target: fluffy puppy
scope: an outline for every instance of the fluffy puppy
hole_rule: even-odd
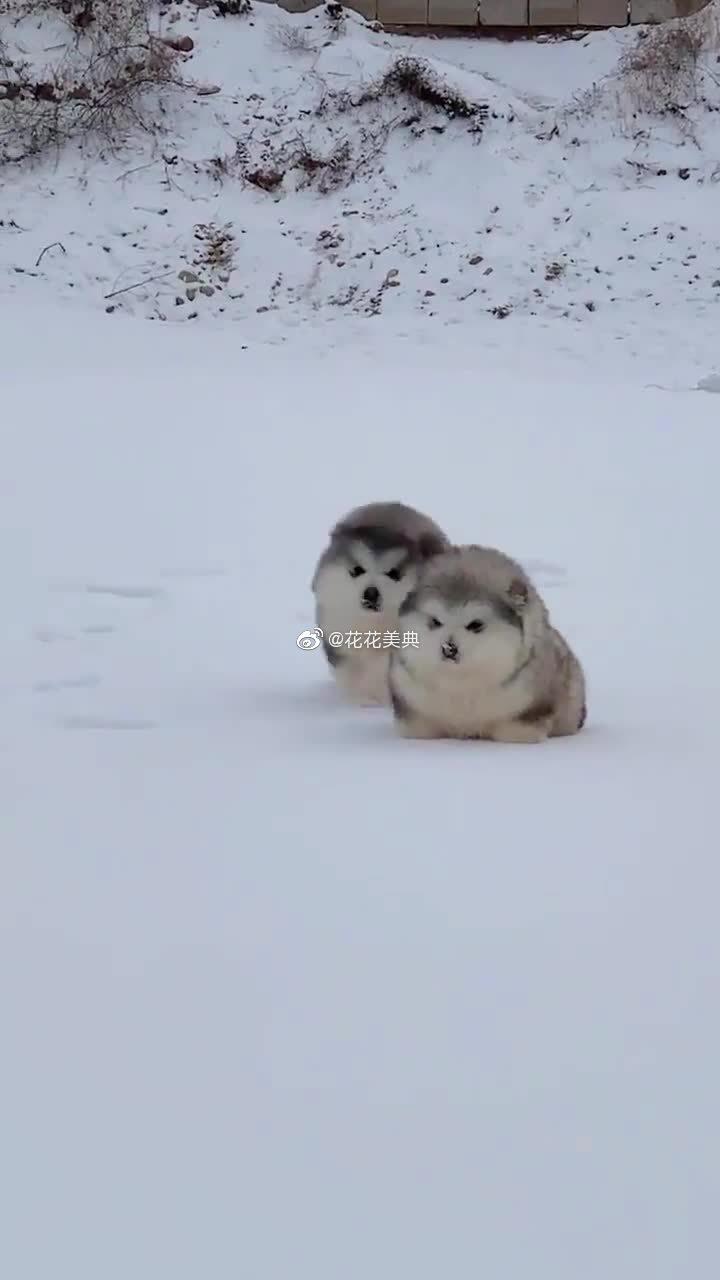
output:
[[[392,653],[389,682],[396,727],[403,736],[489,739],[509,743],[538,743],[552,737],[576,734],[586,721],[586,684],[581,664],[559,632],[551,624],[546,606],[521,565],[495,549],[476,546],[451,547],[427,563],[415,589],[400,608],[400,627],[417,635],[417,647],[405,646]]]
[[[324,651],[337,682],[350,701],[362,705],[383,705],[389,703],[388,674],[390,655],[400,643],[399,610],[408,593],[416,586],[419,571],[424,562],[450,545],[445,533],[427,516],[399,502],[382,502],[361,506],[347,513],[331,530],[328,544],[317,562],[311,585],[315,598],[315,616],[318,627],[322,629]]]

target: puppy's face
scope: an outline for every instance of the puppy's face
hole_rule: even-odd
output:
[[[429,588],[411,596],[402,612],[402,629],[417,632],[417,648],[403,647],[403,660],[421,676],[455,682],[465,678],[495,684],[508,677],[523,660],[525,649],[521,607],[507,599],[480,590],[467,592],[464,599],[451,598],[436,589]]]
[[[314,589],[320,605],[339,618],[354,620],[357,626],[365,630],[384,630],[390,622],[395,628],[399,607],[418,582],[418,560],[409,546],[372,547],[361,538],[339,539],[318,573]]]

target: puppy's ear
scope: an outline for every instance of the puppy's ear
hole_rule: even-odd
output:
[[[427,532],[419,536],[417,543],[417,553],[418,557],[421,561],[425,561],[440,553],[446,549],[446,542],[439,536],[431,532]]]
[[[511,582],[508,591],[508,598],[510,603],[516,610],[521,611],[527,605],[529,597],[529,588],[527,582],[520,578],[514,578]]]
[[[418,599],[418,591],[411,591],[403,601],[398,612],[400,617],[414,611],[417,607]]]

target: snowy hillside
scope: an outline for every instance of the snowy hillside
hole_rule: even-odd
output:
[[[711,42],[670,76],[688,95],[671,110],[639,110],[649,75],[620,61],[636,36],[619,32],[545,43],[390,38],[349,16],[336,32],[322,11],[299,20],[259,5],[248,18],[221,19],[185,4],[167,11],[162,26],[195,42],[178,74],[211,93],[152,86],[125,122],[125,146],[88,130],[33,157],[20,152],[53,118],[52,95],[6,99],[0,218],[0,580],[0,970],[3,1216],[0,1273],[11,1280],[692,1280],[714,1274],[720,948],[714,798],[720,706],[714,578],[719,531],[720,397],[719,328],[718,121]],[[353,504],[384,497],[417,504],[458,540],[495,544],[525,563],[588,671],[589,720],[581,736],[534,747],[400,740],[386,711],[349,709],[337,699],[320,652],[302,652],[295,639],[313,620],[309,580],[331,523]],[[8,83],[67,57],[68,26],[12,10],[2,27]],[[456,113],[413,100],[397,58],[423,59],[420,84],[454,97]]]
[[[12,134],[13,111],[0,105],[0,148],[5,155],[0,253],[0,287],[5,295],[33,302],[54,299],[171,322],[237,320],[253,335],[275,336],[312,318],[344,328],[357,317],[384,316],[395,332],[424,319],[437,335],[448,324],[482,328],[513,316],[536,332],[552,324],[567,344],[628,342],[630,352],[665,356],[668,344],[712,361],[720,285],[720,249],[717,242],[717,32],[714,9],[664,31],[700,31],[691,48],[660,49],[626,67],[639,38],[634,29],[592,33],[579,40],[517,41],[405,38],[378,33],[352,12],[334,22],[322,8],[298,17],[259,3],[248,17],[221,17],[188,3],[170,6],[152,22],[157,35],[193,49],[176,57],[172,86],[149,98],[142,129],[127,127],[125,148],[81,128],[69,144],[49,147],[35,163],[12,161],[29,150],[30,139]],[[32,7],[33,16],[1,24],[3,44],[15,68],[27,63],[41,79],[53,68],[88,66],[92,44],[62,21]],[[441,89],[440,107],[421,100],[428,86]]]

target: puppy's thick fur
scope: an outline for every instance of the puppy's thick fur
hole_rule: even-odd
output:
[[[396,727],[406,737],[476,738],[511,743],[539,743],[550,737],[575,735],[586,721],[586,685],[582,666],[564,638],[551,624],[546,605],[520,564],[495,549],[476,546],[453,547],[426,563],[415,590],[406,599],[400,610],[401,629],[417,633],[417,647],[404,647],[392,654],[389,681]]]
[[[388,674],[390,655],[403,638],[399,633],[399,609],[407,595],[416,586],[420,568],[424,562],[450,545],[445,533],[426,515],[399,502],[380,502],[359,507],[346,514],[331,530],[328,543],[317,564],[311,584],[315,596],[317,625],[322,628],[324,653],[339,685],[349,700],[361,705],[386,705],[389,701]],[[330,645],[329,638],[332,634],[353,637],[351,644]]]

